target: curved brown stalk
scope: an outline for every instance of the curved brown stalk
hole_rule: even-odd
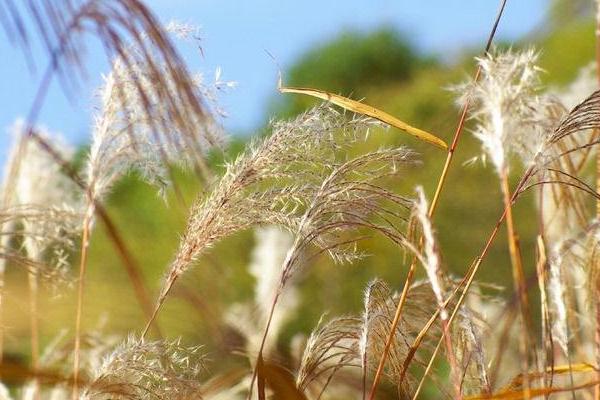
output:
[[[406,278],[405,283],[388,336],[385,347],[380,359],[374,378],[369,397],[369,400],[374,400],[378,384],[382,376],[385,365],[394,336],[395,331],[399,323],[403,307],[405,303],[408,290],[413,281],[416,268],[416,259],[411,264]],[[429,213],[429,217],[432,218],[435,212],[442,191],[445,184],[448,172],[453,160],[455,151],[462,133],[467,116],[471,99],[467,98],[463,106],[451,146],[448,151],[447,157],[438,182],[435,193],[430,205]],[[498,26],[508,0],[501,0],[499,9],[496,18],[485,47],[485,54],[489,51]],[[473,80],[478,81],[482,69],[478,67]]]

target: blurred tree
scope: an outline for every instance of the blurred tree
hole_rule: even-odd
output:
[[[551,0],[549,8],[549,19],[552,26],[556,27],[580,17],[588,16],[592,15],[594,1],[586,0]]]
[[[365,94],[367,88],[391,82],[407,81],[417,68],[435,63],[434,58],[422,58],[410,43],[396,30],[390,27],[385,27],[368,33],[346,31],[324,45],[315,48],[304,54],[284,75],[284,84],[292,86],[305,86],[317,88],[357,98]],[[277,116],[287,117],[295,115],[314,103],[311,99],[300,96],[286,96],[285,100],[272,108]]]

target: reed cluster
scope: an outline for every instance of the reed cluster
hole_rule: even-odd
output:
[[[38,1],[22,9],[8,0],[0,3],[1,21],[7,35],[28,54],[29,33],[23,27],[23,19],[31,18],[48,47],[49,65],[39,93],[26,121],[14,123],[12,148],[0,190],[0,361],[5,326],[1,318],[6,267],[27,269],[30,317],[30,363],[0,363],[0,399],[267,399],[302,399],[373,398],[386,395],[416,400],[427,383],[443,399],[600,398],[600,221],[589,199],[600,203],[598,189],[590,182],[600,131],[600,93],[592,64],[571,86],[560,90],[543,86],[537,50],[503,50],[490,46],[475,61],[479,69],[475,78],[454,87],[463,114],[432,204],[421,185],[404,194],[398,188],[414,168],[428,168],[418,153],[406,147],[385,147],[362,153],[359,146],[373,129],[386,128],[386,122],[443,148],[444,141],[371,107],[318,90],[281,88],[289,92],[313,95],[327,100],[293,119],[270,122],[268,135],[252,140],[237,157],[227,158],[221,169],[209,161],[211,154],[224,155],[227,142],[218,121],[223,112],[216,102],[216,91],[234,84],[217,79],[213,86],[188,72],[171,39],[194,39],[195,27],[174,23],[162,28],[147,8],[137,0]],[[222,354],[236,360],[237,367],[220,368],[200,344],[184,344],[181,338],[164,338],[158,320],[176,285],[223,239],[253,229],[256,241],[248,270],[255,280],[254,296],[245,303],[234,304],[217,316],[219,325],[240,339]],[[184,207],[174,169],[190,170],[203,185],[190,207],[186,225],[154,300],[140,278],[140,271],[104,206],[116,182],[133,170],[162,194],[173,191]],[[490,237],[463,276],[456,276],[444,262],[444,248],[438,244],[434,212],[467,115],[473,136],[481,142],[483,160],[489,160],[497,174],[503,212],[490,225]],[[375,277],[362,292],[363,310],[353,315],[324,315],[308,336],[298,331],[285,351],[277,344],[286,321],[303,310],[297,282],[325,256],[342,265],[366,257],[361,242],[370,237],[389,241],[398,249],[398,268],[410,269],[403,287],[395,287]],[[147,323],[124,338],[107,332],[85,330],[82,324],[89,250],[96,224],[104,225],[127,270]],[[35,123],[49,83],[56,76],[69,91],[85,70],[81,52],[85,32],[92,33],[103,43],[112,62],[99,94],[89,147],[78,164],[72,146]],[[60,290],[74,283],[77,287],[77,306],[72,328],[41,350],[39,294],[41,285]],[[503,293],[496,285],[478,281],[478,272],[504,222],[514,286]],[[535,263],[523,259],[514,208],[527,192],[533,192],[538,214]]]

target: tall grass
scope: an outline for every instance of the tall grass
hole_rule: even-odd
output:
[[[573,84],[562,92],[542,86],[536,50],[497,50],[491,43],[506,4],[503,0],[484,55],[478,57],[475,78],[455,87],[462,110],[431,204],[421,186],[406,194],[398,189],[414,168],[427,168],[413,149],[391,146],[364,153],[360,146],[370,132],[385,125],[367,115],[389,115],[372,108],[364,116],[354,102],[355,115],[326,102],[288,121],[272,121],[268,135],[253,140],[237,157],[228,158],[211,90],[189,74],[168,33],[185,38],[194,31],[190,26],[171,24],[165,30],[138,0],[30,2],[24,7],[5,0],[0,5],[2,24],[8,36],[29,55],[30,35],[22,19],[31,18],[48,49],[48,67],[26,121],[15,127],[14,147],[6,167],[0,197],[0,307],[4,307],[4,269],[25,266],[29,284],[30,364],[2,360],[0,398],[51,399],[125,399],[256,398],[315,399],[395,397],[417,399],[426,387],[437,390],[436,398],[476,399],[525,398],[597,398],[600,385],[598,215],[587,199],[600,200],[590,172],[600,127],[600,92],[587,67]],[[180,339],[164,338],[158,322],[179,282],[224,239],[254,229],[257,241],[249,271],[255,281],[254,297],[214,316],[221,327],[214,332],[236,342],[211,362],[201,344],[183,345]],[[175,168],[191,171],[203,185],[189,210],[187,223],[152,305],[140,267],[133,259],[104,205],[111,188],[132,170],[163,193],[173,191],[181,206],[186,203],[177,182]],[[490,159],[498,179],[503,209],[481,250],[462,278],[447,270],[433,217],[467,118],[482,147],[482,159]],[[363,309],[355,315],[324,316],[309,336],[298,333],[284,352],[278,342],[285,320],[303,312],[295,284],[326,256],[339,264],[363,260],[362,242],[373,237],[393,243],[399,254],[397,265],[409,267],[402,289],[374,278],[362,293]],[[55,75],[70,91],[85,67],[78,50],[84,43],[81,32],[93,32],[106,48],[112,68],[103,79],[89,147],[79,167],[72,160],[74,152],[65,142],[35,125],[49,84]],[[147,323],[124,338],[104,330],[86,331],[83,323],[89,251],[97,218],[101,220],[124,264]],[[41,350],[39,298],[40,286],[64,287],[74,281],[78,287],[72,328]],[[508,296],[500,296],[498,287],[477,280],[477,274],[505,221],[513,287]],[[538,214],[535,263],[523,259],[514,208],[527,192],[533,192]],[[211,154],[226,159],[223,169],[207,161]],[[6,326],[0,318],[0,350]],[[440,148],[424,148],[439,156]],[[421,266],[424,280],[415,279]]]

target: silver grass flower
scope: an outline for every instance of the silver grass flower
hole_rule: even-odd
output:
[[[275,226],[257,227],[255,233],[256,243],[252,253],[249,271],[255,280],[253,301],[249,304],[237,304],[230,308],[225,316],[226,322],[244,336],[246,340],[245,350],[252,363],[259,349],[263,331],[269,310],[269,304],[265,299],[272,299],[278,289],[282,265],[287,253],[293,242],[292,234]],[[282,296],[280,304],[273,317],[269,334],[270,339],[277,338],[283,325],[296,309],[298,304],[298,293],[292,286]],[[267,340],[266,353],[271,353],[274,340]]]
[[[439,335],[440,329],[434,326],[428,332],[410,360],[410,351],[421,329],[427,325],[429,319],[435,314],[437,301],[427,282],[416,282],[409,290],[401,319],[396,330],[394,339],[390,347],[387,366],[384,371],[389,380],[397,386],[400,393],[407,395],[412,392],[412,387],[415,382],[414,375],[426,360],[427,355],[433,345],[434,338]],[[365,293],[365,308],[363,313],[361,331],[359,342],[359,358],[363,371],[363,383],[368,372],[377,367],[380,355],[384,349],[399,299],[398,295],[393,293],[385,282],[379,280],[375,280],[367,286]]]
[[[563,238],[553,249],[550,260],[550,280],[554,287],[549,289],[550,305],[550,310],[556,322],[556,329],[562,331],[563,343],[565,336],[568,340],[576,336],[581,346],[593,346],[593,328],[595,324],[594,311],[600,281],[599,254],[598,220],[594,219],[582,230],[568,237]],[[552,270],[556,277],[552,282]]]
[[[588,223],[588,213],[583,192],[573,185],[545,185],[541,194],[541,208],[544,224],[546,241],[553,245],[560,243],[566,238],[576,236]],[[553,171],[543,172],[541,179],[546,180],[560,181],[566,174],[578,177],[586,166],[591,153],[589,149],[585,149],[587,143],[594,140],[594,132],[590,131],[568,137],[549,152],[550,162],[548,166]],[[553,126],[547,131],[552,131],[560,124],[560,119],[566,117],[569,111],[597,89],[598,83],[595,71],[595,65],[593,63],[581,69],[576,79],[566,87],[561,89],[551,89],[549,95],[555,99],[555,117],[547,119]],[[567,150],[578,147],[583,147],[582,151],[575,151],[559,156]]]
[[[477,58],[478,63],[481,68],[482,75],[479,81],[464,85],[459,88],[463,95],[462,101],[468,97],[472,98],[473,104],[472,117],[477,123],[474,133],[475,137],[481,141],[484,155],[490,158],[498,173],[508,167],[507,158],[510,153],[514,152],[517,146],[526,149],[539,148],[540,142],[536,135],[526,129],[528,125],[524,122],[535,119],[535,112],[540,108],[538,94],[540,84],[539,79],[540,68],[536,66],[538,53],[532,49],[521,52],[508,51],[504,52],[494,51],[485,57]]]
[[[551,328],[553,336],[565,354],[568,354],[569,340],[567,307],[565,295],[565,290],[562,258],[559,252],[555,250],[554,256],[550,261],[548,289],[550,299],[551,309],[553,316]]]
[[[17,262],[26,265],[31,272],[38,273],[44,278],[58,277],[66,277],[67,255],[74,247],[74,240],[79,234],[82,215],[82,195],[73,182],[62,173],[60,166],[56,164],[50,155],[35,142],[25,135],[23,121],[18,121],[12,126],[13,144],[8,168],[12,176],[5,178],[4,186],[5,200],[4,209],[1,213],[5,215],[0,222],[3,227],[11,227],[12,233],[21,236],[28,261],[12,252],[7,246],[11,236],[7,233],[2,235],[2,253],[13,256]],[[74,150],[58,136],[52,135],[43,128],[36,128],[37,133],[47,141],[54,142],[62,157],[67,160],[72,158]],[[43,280],[51,283],[52,278]]]
[[[201,384],[199,376],[204,369],[204,360],[200,346],[192,347],[183,346],[179,340],[147,342],[131,336],[108,355],[97,369],[93,373],[91,381],[82,394],[80,399],[182,399],[201,398]]]
[[[180,164],[195,165],[198,154],[203,154],[215,143],[216,125],[202,121],[191,119],[187,123],[196,126],[196,136],[190,138],[171,120],[168,105],[163,103],[160,97],[140,94],[139,86],[146,87],[149,93],[154,81],[154,75],[161,72],[152,70],[145,64],[127,65],[119,58],[113,62],[112,71],[104,80],[104,85],[101,91],[101,110],[95,121],[92,144],[86,168],[87,182],[92,200],[102,200],[117,179],[131,170],[137,170],[144,179],[155,185],[163,192],[170,182],[169,164]],[[176,87],[172,82],[166,90],[175,93]],[[152,109],[151,115],[146,111]],[[136,53],[134,47],[131,52]]]
[[[254,297],[257,305],[265,315],[268,311],[268,307],[264,299],[272,298],[277,289],[281,272],[281,267],[288,251],[293,243],[293,238],[291,234],[279,227],[274,226],[258,227],[255,232],[255,236],[257,241],[253,251],[249,271],[256,281]],[[289,306],[280,307],[280,313],[284,309],[291,313],[297,303],[297,292],[290,289],[286,292],[286,296],[289,302]]]
[[[415,153],[404,149],[389,149],[366,154],[341,163],[339,151],[359,139],[373,122],[369,119],[356,118],[348,120],[329,108],[321,107],[307,112],[291,122],[276,123],[273,128],[273,134],[259,143],[252,143],[248,150],[234,162],[227,165],[225,174],[206,198],[201,198],[193,205],[187,228],[164,282],[157,307],[161,305],[173,284],[203,252],[223,237],[255,225],[272,224],[282,226],[295,234],[295,241],[282,265],[280,281],[280,291],[299,267],[303,251],[310,245],[327,252],[337,261],[350,260],[359,256],[351,239],[344,235],[358,228],[365,228],[379,231],[398,243],[405,240],[399,229],[408,203],[406,199],[379,186],[377,181],[396,173],[401,166],[414,163]],[[370,215],[379,221],[369,221]]]
[[[484,350],[485,343],[484,334],[484,326],[485,322],[479,314],[474,310],[463,306],[460,310],[456,323],[452,327],[453,342],[460,369],[461,383],[462,394],[472,395],[483,392],[491,393],[491,385],[486,357]]]
[[[422,186],[416,187],[417,197],[414,206],[414,213],[417,220],[419,221],[423,238],[424,260],[423,265],[441,311],[441,317],[444,321],[448,319],[448,313],[444,306],[445,289],[443,283],[443,274],[441,268],[436,242],[432,225],[428,215],[428,205]]]
[[[337,372],[343,368],[356,366],[360,365],[358,347],[360,332],[360,320],[355,318],[343,317],[334,319],[326,323],[319,322],[308,339],[297,374],[296,383],[299,390],[312,398],[321,398]]]
[[[24,247],[31,258],[38,261],[44,251],[54,242],[62,242],[67,249],[72,248],[73,244],[71,240],[79,234],[80,224],[82,213],[82,195],[73,182],[63,174],[60,167],[45,150],[32,140],[25,137],[22,122],[18,122],[14,127],[15,135],[20,137],[15,140],[24,140],[16,182],[15,205],[24,206],[38,211],[23,215],[22,222],[24,229]],[[73,158],[74,150],[58,136],[54,135],[51,140],[50,134],[38,127],[38,134],[46,140],[54,143],[63,159],[68,160]],[[43,218],[42,212],[47,212],[47,217]]]

